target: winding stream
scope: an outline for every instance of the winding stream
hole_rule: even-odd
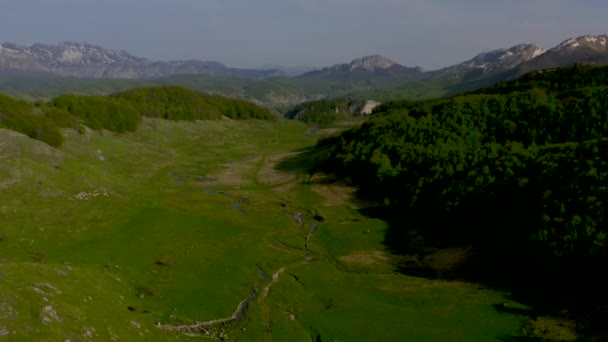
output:
[[[231,316],[187,325],[174,325],[157,322],[155,327],[168,331],[178,332],[191,336],[199,336],[206,335],[214,337],[225,338],[227,337],[221,327],[238,321],[244,318],[248,309],[250,302],[257,298],[265,306],[264,300],[270,293],[272,286],[279,281],[281,276],[289,266],[303,261],[308,262],[313,261],[312,252],[309,248],[309,242],[311,238],[316,232],[319,226],[319,221],[312,220],[310,229],[305,238],[305,242],[304,247],[305,255],[281,267],[270,276],[264,270],[261,266],[257,266],[258,273],[263,280],[257,282],[252,285],[248,296],[239,302]],[[304,224],[304,219],[300,210],[294,215],[289,215],[302,227]],[[257,289],[263,282],[267,283],[258,298]],[[292,250],[296,249],[302,251],[302,249],[288,246],[283,243],[279,242],[282,246]],[[241,204],[240,201],[235,204]],[[239,207],[234,209],[243,209]]]

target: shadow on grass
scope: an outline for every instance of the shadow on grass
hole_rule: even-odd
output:
[[[320,170],[322,166],[321,161],[325,159],[331,151],[330,140],[326,144],[323,140],[319,145],[298,149],[291,151],[291,155],[279,161],[276,166],[277,170],[293,172],[307,173],[312,174]]]
[[[524,210],[531,205],[521,198],[505,198],[499,202],[471,203],[455,213],[447,214],[431,209],[417,208],[409,210],[379,206],[360,210],[363,215],[383,220],[389,225],[385,235],[384,243],[391,252],[397,255],[408,256],[398,269],[404,274],[432,279],[459,280],[469,282],[508,293],[508,300],[522,304],[528,308],[510,307],[504,303],[498,303],[493,306],[498,312],[522,316],[534,320],[541,316],[576,322],[577,332],[582,337],[597,341],[597,336],[608,336],[608,283],[605,279],[605,265],[580,262],[570,265],[563,265],[560,272],[553,271],[541,262],[533,263],[530,257],[534,255],[534,245],[523,246],[517,241],[523,241],[521,235],[530,229],[521,223],[529,214]],[[539,341],[544,339],[508,336],[500,339],[504,341]],[[454,256],[448,265],[441,265],[435,260],[437,255],[450,256]],[[499,215],[504,209],[513,215]],[[468,226],[465,230],[462,226],[463,222]],[[418,262],[411,262],[413,257]]]
[[[521,241],[529,241],[527,234],[532,231],[536,212],[531,211],[540,206],[522,193],[507,191],[498,198],[491,200],[484,198],[461,204],[458,210],[448,213],[439,208],[423,207],[408,209],[403,207],[379,205],[360,209],[362,215],[388,222],[384,244],[393,254],[404,256],[402,264],[398,268],[400,273],[431,279],[459,280],[479,284],[485,288],[490,288],[510,293],[508,300],[526,305],[527,309],[505,306],[505,303],[495,303],[494,308],[501,313],[522,316],[534,320],[541,316],[557,318],[577,322],[577,332],[584,337],[608,336],[608,283],[605,279],[605,265],[579,263],[570,265],[560,265],[563,271],[555,272],[542,261],[532,262],[539,246],[532,244],[522,245]],[[329,144],[293,151],[294,154],[280,161],[276,167],[280,170],[313,174],[322,170],[323,166],[319,162],[332,151]],[[499,339],[505,341],[539,341],[543,339],[528,337],[504,336]],[[355,200],[362,203],[369,203],[371,199],[358,192]],[[447,255],[450,262],[442,265],[437,259],[445,260]],[[336,181],[335,177],[328,177],[327,182]],[[442,258],[434,258],[441,254]]]
[[[547,342],[547,340],[542,338],[532,337],[524,337],[510,336],[506,336],[504,337],[500,337],[496,338],[500,341],[509,342]]]

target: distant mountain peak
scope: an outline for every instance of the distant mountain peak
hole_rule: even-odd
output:
[[[536,58],[548,51],[533,44],[520,44],[504,49],[487,50],[462,63],[439,70],[434,72],[433,78],[441,78],[456,79],[472,77],[481,77],[487,74],[504,72]]]
[[[551,50],[555,52],[570,53],[576,50],[583,48],[599,51],[608,51],[608,35],[586,35],[573,38],[567,39]]]
[[[350,64],[350,70],[352,71],[356,69],[361,69],[373,72],[374,71],[387,69],[398,64],[388,58],[380,55],[370,55],[372,56],[367,56],[357,59],[353,60]]]
[[[57,45],[49,45],[38,43],[27,46],[21,46],[10,43],[3,43],[2,45],[7,47],[12,51],[15,56],[20,55],[24,58],[32,58],[38,62],[52,69],[62,66],[70,67],[75,66],[100,65],[134,63],[148,63],[147,59],[132,56],[128,52],[107,49],[84,42],[64,42]]]
[[[386,57],[379,55],[371,55],[352,60],[350,63],[338,64],[318,70],[315,70],[298,76],[298,78],[323,80],[326,81],[363,81],[369,84],[376,83],[380,83],[385,84],[390,83],[394,84],[402,81],[413,80],[418,80],[422,78],[424,73],[422,69],[418,67],[408,67],[401,65]]]
[[[503,70],[512,68],[522,63],[537,57],[546,52],[547,51],[532,44],[520,44],[506,49],[487,50],[479,54],[472,59],[461,64],[470,68],[476,68],[481,69],[485,72],[490,72],[499,69]]]

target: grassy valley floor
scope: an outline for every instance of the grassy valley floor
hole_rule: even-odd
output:
[[[398,273],[397,258],[388,253],[382,243],[387,223],[361,215],[351,198],[352,189],[329,184],[311,184],[305,175],[276,170],[278,162],[317,141],[299,122],[220,121],[177,122],[146,118],[137,133],[119,134],[89,131],[82,135],[69,129],[64,147],[56,149],[11,131],[0,129],[0,341],[143,341],[221,339],[252,341],[373,341],[487,341],[520,336],[525,317],[496,311],[494,305],[509,302],[508,294],[481,288],[475,284],[409,277]]]

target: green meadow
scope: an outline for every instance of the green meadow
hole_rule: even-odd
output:
[[[277,164],[316,143],[320,132],[312,133],[304,123],[290,121],[228,120],[178,122],[145,117],[136,132],[119,133],[86,129],[83,134],[71,129],[64,129],[65,141],[59,149],[15,132],[0,128],[0,341],[160,341],[214,339],[253,341],[475,341],[508,340],[521,334],[524,317],[496,311],[493,305],[505,303],[517,307],[507,293],[496,292],[471,283],[410,277],[397,272],[397,258],[382,245],[388,223],[363,216],[350,188],[333,183],[311,182],[308,174],[278,169]]]

